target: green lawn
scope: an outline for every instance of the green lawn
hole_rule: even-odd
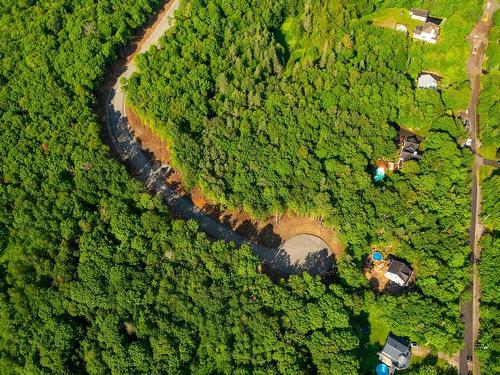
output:
[[[395,29],[396,24],[402,24],[408,27],[408,33],[412,34],[416,26],[424,24],[422,21],[415,20],[411,18],[409,14],[409,10],[404,8],[386,8],[374,13],[366,18],[372,21],[375,25],[388,28]]]
[[[389,327],[385,321],[377,319],[371,311],[369,316],[369,320],[371,329],[370,336],[370,343],[378,343],[384,345],[386,339],[390,331]]]
[[[484,165],[480,167],[479,172],[479,180],[481,184],[486,178],[487,178],[491,175],[496,168],[492,166],[488,166]]]

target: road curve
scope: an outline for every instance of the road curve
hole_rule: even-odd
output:
[[[144,183],[149,191],[155,194],[160,194],[165,202],[171,207],[172,211],[187,220],[192,219],[198,223],[200,230],[207,233],[211,238],[232,242],[238,247],[247,244],[260,259],[262,263],[280,274],[295,274],[305,270],[312,274],[320,274],[330,270],[334,262],[330,255],[326,257],[312,252],[303,265],[291,264],[289,256],[283,250],[268,248],[250,241],[223,225],[195,206],[189,199],[182,197],[166,183],[166,178],[171,171],[171,167],[152,159],[143,151],[139,142],[135,139],[129,126],[125,110],[125,94],[120,83],[121,78],[128,78],[137,70],[132,58],[127,60],[122,67],[123,73],[117,78],[109,92],[106,101],[106,124],[111,145],[123,162],[127,164],[131,170],[135,172],[135,177]],[[138,52],[142,53],[157,43],[161,37],[173,24],[173,15],[179,6],[179,0],[172,0],[162,19],[158,21],[155,27]]]

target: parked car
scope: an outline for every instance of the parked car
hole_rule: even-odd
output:
[[[473,373],[473,359],[472,355],[468,355],[467,358],[467,373],[472,375]]]
[[[465,143],[465,147],[467,147],[471,148],[472,146],[472,138],[468,138]]]

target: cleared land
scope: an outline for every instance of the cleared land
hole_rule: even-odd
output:
[[[404,8],[387,8],[379,11],[370,16],[369,19],[372,20],[375,25],[382,27],[390,28],[395,29],[397,24],[401,24],[405,25],[408,29],[408,31],[411,35],[416,26],[424,24],[424,22],[417,20],[411,18],[409,14],[409,10]]]
[[[430,16],[443,19],[439,39],[436,45],[419,41],[414,41],[410,53],[409,71],[416,76],[421,71],[427,71],[434,72],[443,77],[442,85],[447,86],[461,83],[467,79],[466,68],[462,62],[467,59],[469,51],[469,44],[466,38],[481,13],[482,3],[471,0],[467,0],[454,5],[444,1],[436,1],[428,8]],[[408,8],[385,8],[372,14],[366,19],[373,22],[377,26],[394,29],[397,23],[407,25],[410,37],[415,27],[423,22],[411,19]],[[468,97],[468,93],[464,93],[464,98]]]

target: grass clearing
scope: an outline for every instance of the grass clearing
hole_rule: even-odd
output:
[[[390,329],[386,322],[375,317],[373,313],[370,311],[369,320],[371,329],[370,336],[370,343],[376,343],[384,345],[386,339],[390,331]]]
[[[479,170],[479,180],[481,184],[485,179],[487,179],[493,173],[496,168],[492,166],[482,165]]]
[[[395,29],[396,24],[402,24],[406,26],[410,34],[412,33],[416,26],[424,24],[424,22],[417,20],[411,18],[409,14],[409,10],[404,8],[386,8],[374,13],[366,18],[373,22],[377,26]]]

